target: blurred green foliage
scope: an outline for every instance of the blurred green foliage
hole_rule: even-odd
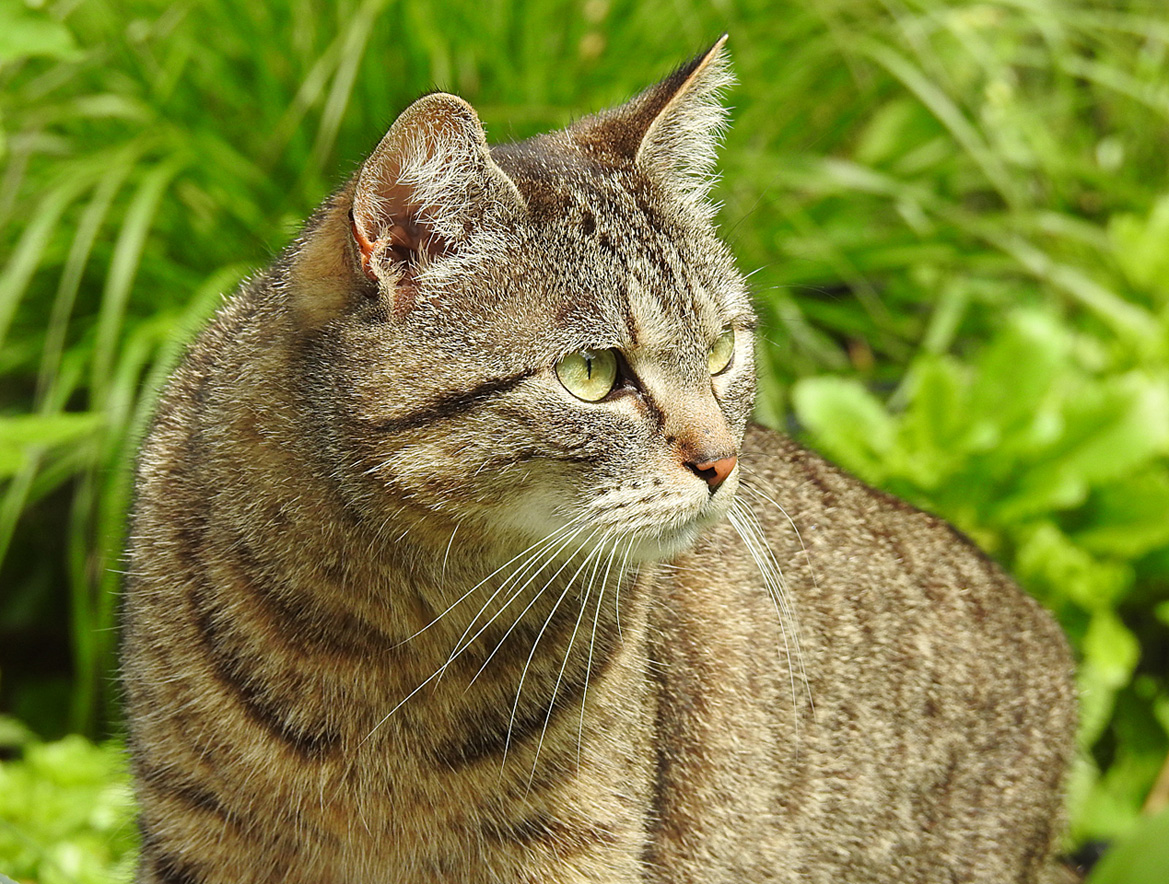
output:
[[[0,745],[12,750],[14,735],[23,756],[19,762],[0,762],[0,871],[18,880],[32,880],[44,884],[107,884],[110,880],[130,880],[136,844],[132,798],[126,779],[122,754],[116,746],[96,746],[80,735],[70,735],[53,743],[42,743],[21,732],[11,720],[0,717]]]
[[[760,419],[791,430],[862,476],[950,519],[998,558],[1061,619],[1081,660],[1083,754],[1072,780],[1072,842],[1140,835],[1139,815],[1169,800],[1169,174],[1169,12],[1161,0],[585,0],[576,4],[509,0],[279,0],[255,5],[213,0],[0,0],[0,699],[44,737],[108,735],[117,717],[110,688],[116,602],[133,452],[158,387],[187,339],[238,280],[267,263],[316,203],[355,169],[398,110],[427,88],[455,90],[476,104],[494,140],[523,137],[625,98],[727,29],[741,86],[731,95],[735,123],[724,150],[721,224],[755,290],[762,320]],[[0,869],[39,880],[68,880],[72,844],[96,866],[124,862],[116,804],[117,752],[71,739],[58,744],[20,741],[0,771]],[[68,796],[59,830],[38,811],[58,799]],[[1138,870],[1106,881],[1152,882]]]
[[[1104,857],[1089,879],[1088,884],[1130,884],[1163,881],[1169,865],[1169,809],[1142,821],[1126,842]]]

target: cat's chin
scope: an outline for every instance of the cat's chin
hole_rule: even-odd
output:
[[[661,535],[642,538],[632,547],[630,560],[639,563],[659,562],[671,559],[690,548],[697,539],[706,524],[668,531]]]
[[[630,550],[630,561],[640,563],[659,562],[671,559],[687,550],[695,543],[702,533],[725,517],[727,507],[709,508],[683,524],[664,528],[659,532],[642,536],[635,541]]]
[[[689,549],[705,531],[726,517],[737,490],[737,482],[733,476],[715,495],[694,495],[688,500],[674,499],[674,506],[666,512],[647,507],[607,507],[585,516],[578,514],[567,518],[557,510],[555,498],[527,499],[523,505],[495,509],[495,521],[484,527],[498,539],[500,553],[510,558],[530,554],[552,560],[575,560],[582,556],[632,565],[666,561]]]

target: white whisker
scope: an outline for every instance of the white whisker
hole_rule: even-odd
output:
[[[412,640],[429,629],[437,623],[451,611],[506,568],[518,560],[532,553],[528,561],[538,557],[539,553],[534,551],[555,543],[558,537],[572,528],[581,519],[577,519],[557,529],[542,539],[535,542],[500,566],[465,592],[425,626],[395,645],[397,647]],[[486,604],[490,604],[490,598]]]
[[[608,538],[607,534],[602,537],[601,541],[590,550],[580,568],[569,581],[569,587],[573,584],[576,578],[588,565],[590,559],[594,560],[593,571],[580,603],[580,609],[573,627],[553,689],[534,756],[528,783],[529,790],[533,780],[546,733],[572,649],[588,602],[603,547]],[[516,702],[518,706],[519,695],[517,690]],[[509,743],[511,727],[509,723]]]
[[[744,501],[737,499],[733,504],[727,518],[739,535],[762,576],[765,587],[776,611],[788,670],[793,712],[796,717],[796,735],[798,741],[798,690],[796,686],[796,671],[792,664],[793,660],[800,670],[801,679],[811,698],[798,635],[798,626],[794,612],[789,603],[786,584],[782,571],[769,546],[759,523]]]
[[[394,647],[399,646],[421,634],[441,620],[449,612],[509,565],[526,556],[522,567],[513,572],[490,597],[461,635],[455,650],[444,663],[387,712],[362,740],[363,745],[396,712],[425,686],[444,673],[456,657],[474,641],[515,598],[515,593],[488,623],[465,644],[461,643],[478,618],[494,598],[519,574],[523,573],[567,532],[570,536],[534,573],[538,574],[548,562],[582,530],[583,517],[578,517],[531,545],[498,568],[466,592],[424,627]],[[530,579],[523,584],[517,594],[530,583]]]
[[[521,584],[515,589],[496,613],[464,644],[453,652],[444,669],[502,615],[512,602],[521,595],[556,557],[585,530],[582,525],[575,531]],[[526,607],[520,613],[487,657],[468,685],[468,689],[477,679],[527,613],[537,602],[551,583],[560,575],[583,546],[589,541],[587,537],[533,596]]]
[[[611,567],[619,547],[616,542],[610,552],[608,563],[598,596],[590,638],[589,651],[586,663],[585,680],[582,692],[580,715],[578,725],[577,763],[579,768],[583,747],[583,736],[584,720],[587,704],[587,697],[595,646],[596,633],[601,609],[607,585]],[[626,565],[632,547],[636,540],[636,536],[630,535],[623,558],[623,562],[617,574],[617,582],[618,590],[624,577]],[[618,633],[620,636],[619,618],[618,619]]]

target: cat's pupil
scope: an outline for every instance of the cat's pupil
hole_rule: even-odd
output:
[[[567,355],[556,364],[555,371],[563,386],[576,397],[588,402],[597,402],[604,398],[613,388],[617,380],[618,370],[618,361],[616,351],[608,350],[583,350]]]

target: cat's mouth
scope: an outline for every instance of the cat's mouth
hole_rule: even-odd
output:
[[[530,550],[542,550],[550,559],[607,561],[609,557],[629,565],[665,561],[688,549],[706,530],[723,519],[730,510],[738,489],[738,472],[736,468],[712,489],[691,480],[677,483],[645,481],[632,485],[620,485],[593,495],[569,510],[554,491],[527,497],[504,511],[504,518],[490,525],[495,532],[511,527],[513,540]]]
[[[702,533],[723,519],[729,511],[737,490],[737,475],[725,485],[701,501],[675,511],[665,520],[659,519],[656,524],[633,528],[630,532],[630,560],[639,562],[662,561],[672,558],[692,546]]]

